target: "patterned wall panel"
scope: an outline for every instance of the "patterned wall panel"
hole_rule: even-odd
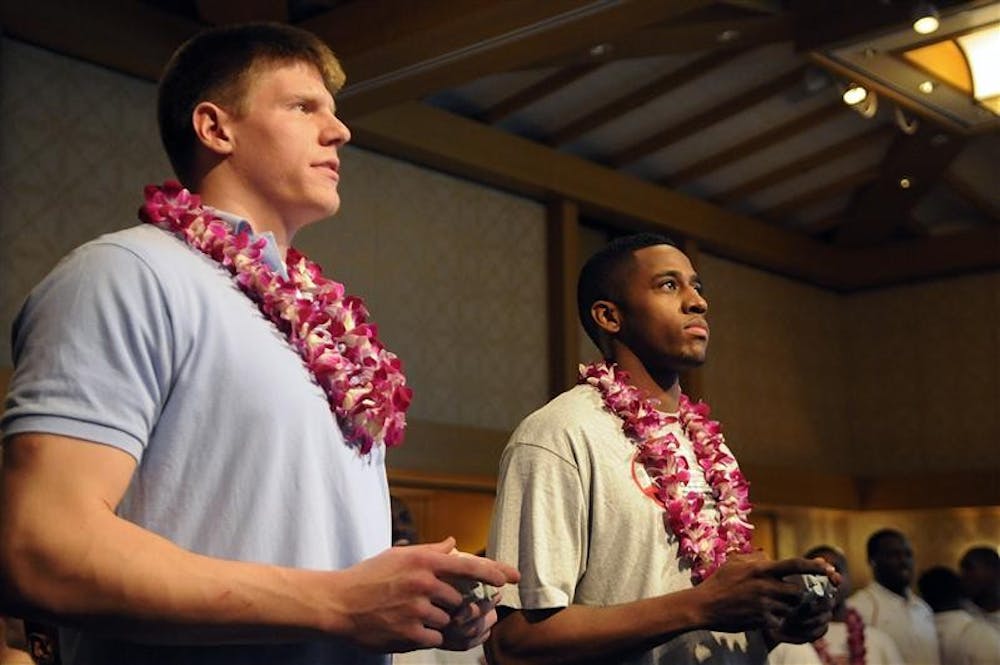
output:
[[[429,420],[509,430],[547,398],[544,209],[538,204],[369,152],[348,148],[343,154],[342,207],[340,214],[302,232],[299,244],[353,290],[366,298],[387,343],[402,357],[415,393],[412,416]]]
[[[155,91],[152,85],[5,38],[0,41],[0,238],[0,326],[3,340],[0,363],[10,364],[7,332],[14,314],[28,291],[66,252],[92,237],[133,224],[143,185],[170,172],[161,150],[155,125]]]
[[[705,397],[726,428],[728,439],[743,461],[774,466],[798,467],[846,473],[852,466],[849,445],[851,438],[845,395],[848,375],[842,331],[843,299],[837,295],[702,253],[699,268],[710,304],[709,319],[713,329],[708,361],[703,369]]]
[[[856,463],[870,475],[903,471],[1000,468],[1000,272],[955,278],[855,295],[847,301],[845,316],[851,324],[845,328],[852,374],[847,396],[851,417],[859,424],[854,429]]]

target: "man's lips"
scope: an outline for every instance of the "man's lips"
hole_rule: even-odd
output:
[[[683,329],[697,337],[708,339],[710,333],[708,324],[702,321],[689,323]]]
[[[335,161],[328,161],[312,165],[321,170],[325,171],[328,176],[336,182],[339,182],[339,163]]]

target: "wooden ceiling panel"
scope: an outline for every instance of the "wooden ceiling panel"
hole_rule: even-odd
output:
[[[910,212],[920,199],[946,171],[965,143],[964,138],[946,133],[925,122],[914,135],[899,134],[879,169],[879,178],[863,190],[855,200],[847,223],[837,229],[837,243],[849,246],[876,245],[884,243],[909,216]]]
[[[644,85],[625,95],[594,109],[552,133],[546,141],[549,145],[556,146],[567,144],[593,129],[612,121],[629,112],[682,86],[739,57],[744,51],[740,49],[721,49],[697,59]]]
[[[743,160],[758,151],[783,141],[790,137],[811,129],[844,112],[843,105],[838,101],[816,109],[755,136],[711,154],[694,163],[679,170],[663,179],[664,185],[675,185],[690,181],[732,163]]]
[[[552,74],[514,94],[506,98],[482,112],[481,117],[483,121],[489,124],[494,124],[523,108],[558,91],[598,69],[602,65],[591,63],[561,68]]]
[[[798,176],[820,166],[864,148],[868,148],[872,144],[893,135],[896,130],[892,126],[878,125],[856,135],[835,143],[790,162],[785,165],[752,178],[736,187],[713,197],[713,201],[720,205],[727,206],[784,181]]]
[[[610,157],[608,161],[613,165],[618,167],[633,163],[644,157],[661,150],[679,140],[720,122],[733,115],[753,106],[774,95],[793,87],[801,79],[803,68],[796,68],[791,71],[748,90],[741,91],[707,109],[702,110],[685,120],[620,150]]]

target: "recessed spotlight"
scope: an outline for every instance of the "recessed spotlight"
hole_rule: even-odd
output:
[[[927,2],[918,2],[915,7],[912,15],[913,19],[912,27],[915,32],[922,35],[930,34],[938,30],[940,23],[940,17],[935,7]]]
[[[862,86],[855,84],[851,84],[843,93],[842,98],[845,103],[851,106],[853,106],[862,102],[868,97],[868,90]]]
[[[935,88],[935,86],[933,82],[929,80],[925,80],[918,85],[918,89],[925,94],[929,94],[933,92]]]
[[[905,189],[909,189],[913,183],[910,177],[904,176],[899,179],[899,184],[900,188]]]

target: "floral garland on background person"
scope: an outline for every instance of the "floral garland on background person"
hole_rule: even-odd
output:
[[[638,450],[636,458],[644,467],[653,484],[654,495],[665,508],[665,522],[678,539],[680,555],[691,564],[693,581],[703,581],[723,564],[730,553],[746,553],[751,551],[752,525],[747,521],[750,513],[749,485],[724,441],[719,422],[708,419],[710,409],[702,401],[695,405],[683,394],[680,398],[680,411],[676,417],[657,410],[658,401],[644,396],[639,389],[630,384],[628,374],[616,365],[601,362],[580,366],[580,382],[589,384],[598,389],[607,408],[622,420],[624,433],[632,439]],[[666,425],[679,422],[692,444],[695,457],[716,500],[716,510],[703,510],[704,498],[700,493],[685,491],[690,477],[687,459],[679,452],[679,443],[672,433],[665,432]]]
[[[847,607],[845,620],[847,631],[848,665],[866,665],[866,654],[864,624],[863,620],[859,613],[852,608]],[[813,646],[821,661],[826,665],[835,665],[836,661],[830,653],[828,643],[824,637],[813,642]]]
[[[266,238],[253,239],[249,230],[237,232],[211,208],[203,206],[199,196],[191,193],[175,181],[168,181],[161,187],[149,184],[144,190],[145,202],[139,211],[140,219],[177,236],[227,269],[240,287],[258,306],[263,314],[283,332],[327,396],[329,405],[347,440],[366,454],[376,445],[394,446],[401,443],[405,427],[405,414],[413,392],[406,386],[400,360],[379,342],[376,325],[368,322],[368,312],[361,298],[345,294],[344,285],[322,276],[320,267],[292,248],[288,249],[286,259],[288,278],[279,275],[262,260]]]

